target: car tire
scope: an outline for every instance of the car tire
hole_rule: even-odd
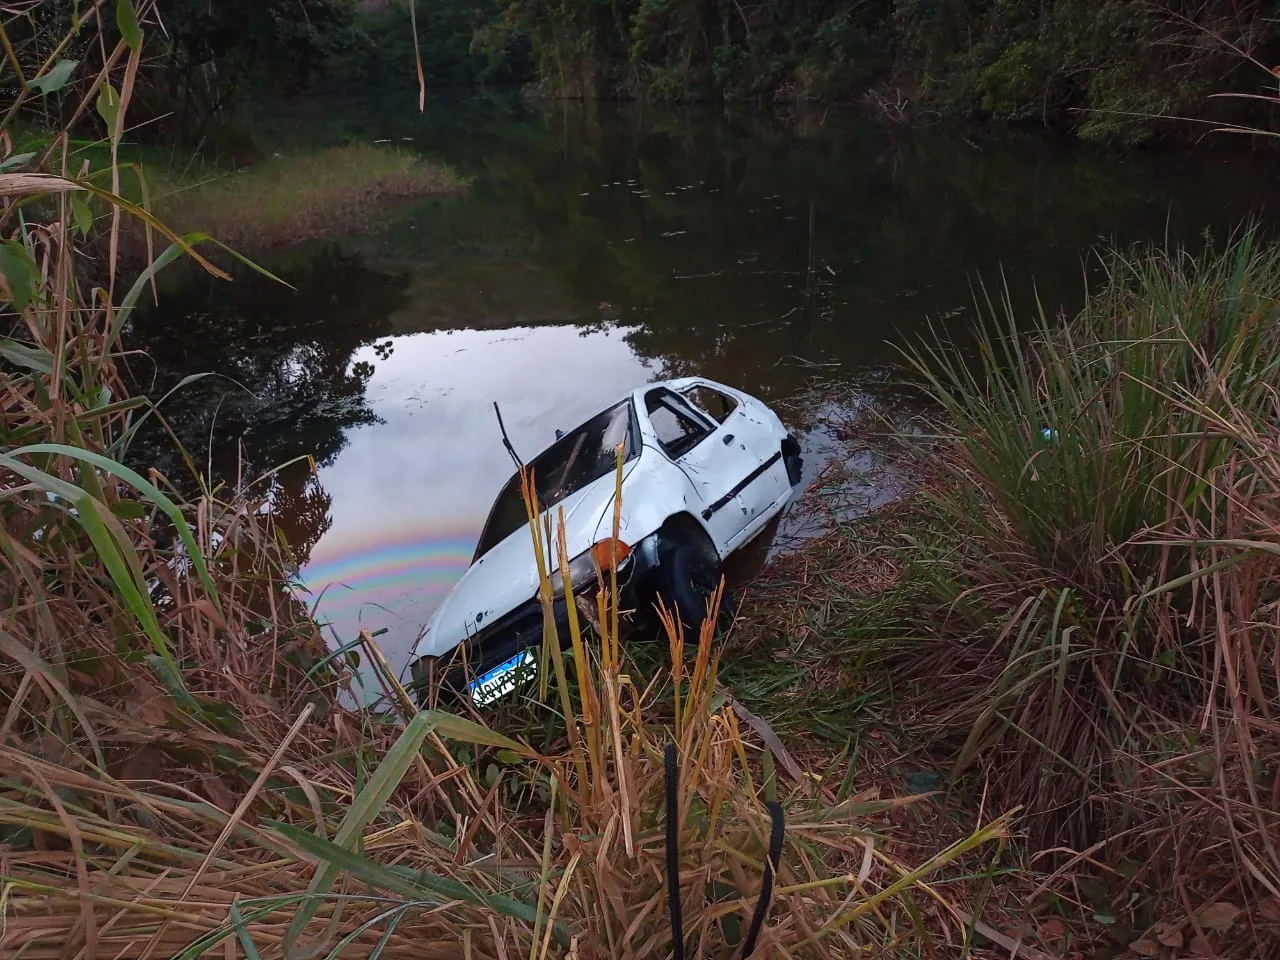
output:
[[[665,552],[659,570],[659,591],[662,601],[683,626],[687,637],[697,635],[706,616],[707,603],[721,580],[722,571],[718,562],[712,562],[704,551],[689,543],[681,541],[674,544]],[[736,614],[736,604],[727,589],[722,597],[718,619],[718,627],[727,626]]]
[[[782,443],[782,454],[789,482],[792,487],[799,486],[803,476],[803,459],[800,446],[794,437],[789,435]]]

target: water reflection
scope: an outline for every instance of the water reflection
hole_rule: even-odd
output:
[[[211,369],[244,383],[248,392],[211,378],[180,391],[165,404],[176,431],[215,479],[253,476],[295,456],[312,454],[320,470],[302,464],[275,477],[272,497],[324,617],[348,640],[359,626],[384,627],[393,662],[405,652],[440,598],[465,568],[491,498],[511,471],[491,410],[497,400],[517,448],[528,454],[641,381],[695,372],[737,384],[775,404],[806,438],[811,472],[841,448],[831,422],[861,405],[900,405],[898,346],[933,324],[962,334],[972,323],[973,282],[1008,274],[1015,301],[1074,309],[1081,300],[1084,251],[1098,239],[1194,241],[1207,228],[1221,234],[1273,196],[1269,166],[1246,155],[1202,153],[1118,157],[1036,139],[974,144],[943,134],[910,135],[831,114],[787,123],[762,115],[594,110],[559,105],[545,114],[508,103],[461,103],[418,114],[366,105],[291,106],[292,118],[264,117],[264,140],[324,143],[336,138],[391,139],[448,158],[477,179],[468,197],[407,203],[385,214],[378,230],[299,250],[269,263],[297,292],[245,274],[233,284],[171,281],[160,307],[135,322],[134,343],[148,348],[158,372],[137,363],[139,379],[157,395],[191,374]],[[158,440],[138,457],[182,470]],[[855,467],[873,466],[875,450],[863,450]]]
[[[406,299],[404,275],[372,267],[360,255],[325,246],[295,260],[274,264],[297,290],[246,273],[231,284],[193,275],[186,283],[161,291],[161,308],[138,312],[128,333],[130,343],[146,350],[146,355],[125,357],[137,385],[153,398],[162,398],[160,410],[199,470],[214,481],[246,482],[295,458],[309,456],[323,464],[346,444],[348,430],[377,420],[364,397],[373,368],[369,361],[353,361],[355,351],[384,335],[390,317]],[[189,470],[164,432],[154,429],[144,435],[134,457],[181,483]]]
[[[493,408],[498,403],[513,445],[527,459],[554,439],[556,428],[571,428],[613,401],[631,385],[651,379],[654,370],[630,350],[623,329],[581,330],[571,326],[542,326],[490,331],[458,330],[395,337],[380,359],[365,347],[353,354],[353,362],[376,364],[365,398],[379,422],[349,431],[346,445],[319,473],[319,481],[335,505],[330,526],[301,572],[311,592],[322,595],[318,609],[339,636],[352,637],[361,625],[391,628],[383,643],[392,658],[405,656],[422,623],[467,566],[493,498],[514,467],[502,444]]]

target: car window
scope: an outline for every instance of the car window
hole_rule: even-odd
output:
[[[631,460],[638,451],[634,442],[631,404],[627,401],[602,412],[575,429],[563,434],[549,447],[525,466],[532,471],[540,508],[545,510],[616,469],[618,444],[624,444],[624,460]],[[494,502],[477,546],[473,562],[529,522],[518,470],[508,481]]]
[[[669,457],[676,459],[695,447],[703,439],[711,433],[711,427],[698,416],[680,397],[666,389],[652,390],[646,396],[646,408],[658,442]]]
[[[738,406],[738,401],[730,396],[705,385],[699,385],[684,391],[683,396],[688,400],[719,423],[723,423]]]

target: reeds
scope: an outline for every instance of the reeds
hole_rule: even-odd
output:
[[[546,647],[563,724],[541,739],[413,705],[367,635],[361,648],[384,691],[381,712],[346,708],[352,652],[329,652],[306,611],[288,591],[288,546],[261,507],[270,475],[184,501],[166,476],[127,467],[131,439],[144,419],[161,416],[147,400],[125,395],[115,366],[127,345],[125,323],[156,271],[201,240],[180,237],[100,183],[118,181],[118,169],[66,171],[64,134],[41,156],[14,161],[6,138],[0,148],[0,236],[5,241],[0,313],[11,328],[0,342],[0,591],[0,953],[7,957],[467,957],[667,957],[680,937],[690,956],[723,957],[738,949],[762,890],[773,803],[786,815],[786,832],[757,956],[827,957],[965,938],[958,912],[929,879],[1009,828],[1001,817],[939,853],[908,860],[894,850],[888,813],[912,801],[853,789],[857,770],[843,771],[838,785],[804,773],[784,782],[759,739],[744,731],[718,679],[714,630],[704,625],[694,649],[670,620],[670,668],[644,680],[625,663],[613,579],[603,577],[593,618],[571,621],[570,659],[552,635]],[[80,88],[81,108],[106,95],[117,145],[145,32],[150,4],[120,2],[121,36]],[[117,240],[124,217],[136,217],[171,244],[128,288],[117,276]],[[101,228],[108,239],[98,288],[82,281],[79,238]],[[674,835],[683,930],[674,933],[668,912],[668,829]],[[680,793],[674,810],[666,805],[666,747],[674,742]],[[560,528],[530,523],[533,536],[564,553]],[[99,205],[99,223],[84,223],[84,197]]]
[[[866,709],[920,757],[950,768],[955,789],[970,787],[999,808],[1020,804],[1030,863],[1050,874],[1035,896],[1066,886],[1063,898],[1140,933],[1159,919],[1183,932],[1167,938],[1226,956],[1280,956],[1280,725],[1280,620],[1280,516],[1278,503],[1280,404],[1280,252],[1245,229],[1224,246],[1199,253],[1145,247],[1102,255],[1106,278],[1080,317],[1016,316],[1008,303],[989,301],[976,354],[934,341],[909,355],[942,414],[919,451],[930,480],[913,498],[857,526],[841,529],[790,563],[791,583],[775,581],[759,602],[771,606],[774,629],[808,641],[793,654],[856,683]],[[1218,903],[1237,910],[1231,923],[1195,925],[1200,912]],[[1092,872],[1088,898],[1071,885]]]
[[[1146,247],[1101,254],[1105,280],[1078,318],[1016,315],[1008,302],[988,300],[977,351],[933,340],[908,355],[941,412],[926,437],[906,437],[927,480],[916,494],[860,522],[839,527],[774,568],[747,609],[752,656],[779,647],[788,669],[823,676],[858,712],[840,722],[823,710],[827,733],[854,741],[868,726],[887,731],[915,763],[950,768],[953,797],[1022,808],[1024,867],[1044,879],[1025,885],[1027,911],[1069,903],[1079,937],[1126,930],[1142,955],[1280,956],[1280,467],[1280,250],[1244,229],[1226,244],[1197,253]],[[817,730],[821,700],[800,681],[786,704],[788,716]]]
[[[947,634],[967,641],[951,653],[953,678],[944,694],[949,724],[970,724],[955,760],[958,770],[999,757],[1002,782],[1031,809],[1050,812],[1054,829],[1073,822],[1080,840],[1111,823],[1113,791],[1131,789],[1159,739],[1180,736],[1222,711],[1240,726],[1275,703],[1276,687],[1256,667],[1275,658],[1274,640],[1247,627],[1263,610],[1237,611],[1252,639],[1246,650],[1227,644],[1214,608],[1237,563],[1276,579],[1275,555],[1255,546],[1221,544],[1222,530],[1242,511],[1261,524],[1254,539],[1266,539],[1266,500],[1240,499],[1241,481],[1258,487],[1269,466],[1240,444],[1239,430],[1263,430],[1274,421],[1280,289],[1280,255],[1245,232],[1223,250],[1201,256],[1145,250],[1109,258],[1106,285],[1075,322],[1061,327],[1043,315],[1033,319],[1031,344],[1025,346],[1011,312],[988,326],[976,368],[936,349],[916,356],[917,366],[949,418],[952,455],[939,460],[946,481],[930,499],[949,535],[922,548],[912,561],[942,604]],[[1219,682],[1224,669],[1239,682],[1251,679],[1252,704],[1242,714]]]

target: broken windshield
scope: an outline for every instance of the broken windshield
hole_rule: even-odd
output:
[[[624,444],[624,460],[630,460],[635,453],[630,402],[626,401],[598,414],[579,427],[563,435],[526,466],[532,470],[540,508],[545,510],[616,469],[617,445]],[[522,494],[520,476],[518,471],[505,485],[495,501],[476,549],[473,563],[529,521]]]

